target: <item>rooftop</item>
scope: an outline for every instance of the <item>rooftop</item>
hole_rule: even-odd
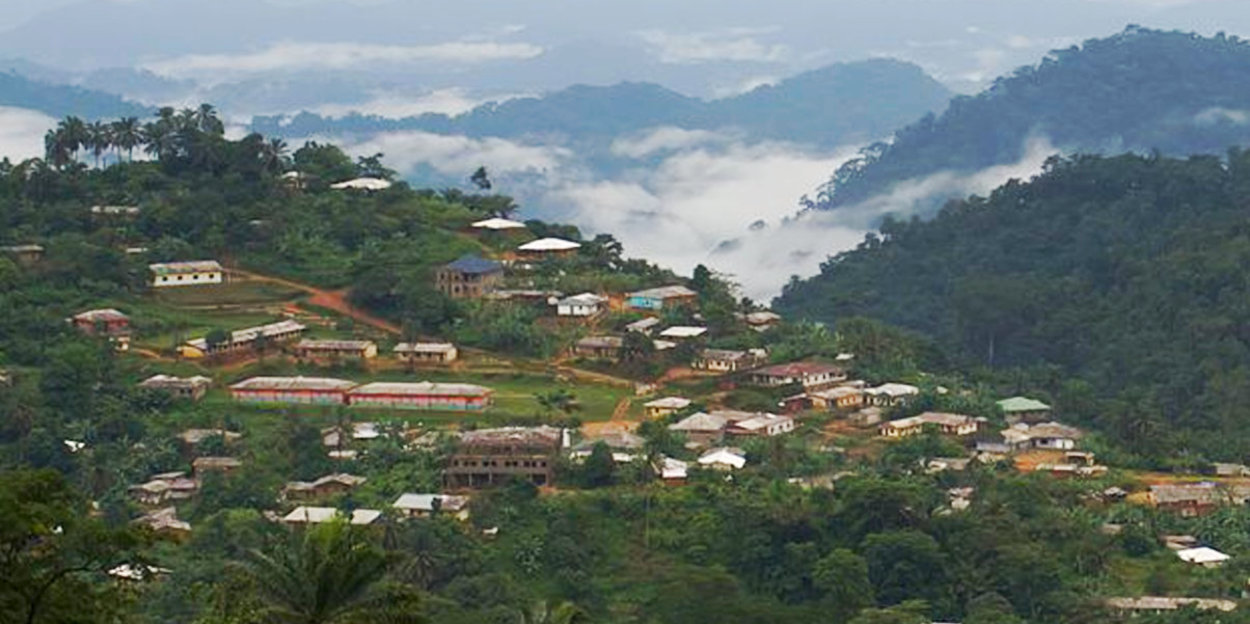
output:
[[[517,249],[524,252],[540,252],[567,251],[577,249],[581,247],[580,243],[558,238],[543,238],[521,245]]]
[[[466,274],[475,275],[486,274],[503,271],[503,266],[500,262],[483,258],[475,254],[467,254],[446,265],[447,269]]]

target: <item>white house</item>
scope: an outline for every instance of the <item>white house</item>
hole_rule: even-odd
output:
[[[556,303],[557,315],[561,317],[594,317],[600,313],[603,305],[607,302],[607,298],[591,293],[584,293],[560,299]]]

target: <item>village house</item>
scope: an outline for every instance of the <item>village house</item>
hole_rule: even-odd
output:
[[[588,438],[573,446],[568,455],[569,459],[575,462],[583,462],[592,454],[593,450],[598,444],[603,443],[611,452],[614,462],[622,464],[629,463],[644,455],[645,439],[628,431],[609,431],[593,437]]]
[[[629,293],[626,298],[626,305],[629,309],[638,310],[662,310],[685,306],[686,307],[692,306],[696,303],[698,294],[694,291],[684,286],[678,285],[671,285]]]
[[[659,335],[660,338],[678,341],[685,341],[700,338],[707,334],[709,328],[694,326],[672,326],[662,331]]]
[[[948,435],[963,436],[976,433],[979,424],[976,419],[965,415],[936,412],[926,412],[919,415],[887,422],[880,425],[878,430],[880,435],[887,438],[898,438],[920,434],[926,425],[936,426],[940,433]]]
[[[197,478],[202,478],[205,473],[212,472],[219,472],[225,474],[233,472],[242,467],[243,463],[241,460],[231,457],[209,456],[195,458],[192,462],[193,475]]]
[[[283,404],[311,404],[315,405],[346,404],[346,392],[356,386],[356,382],[338,379],[314,377],[254,377],[232,385],[230,389],[232,398],[236,401],[254,403]]]
[[[366,340],[326,340],[302,339],[294,348],[294,354],[298,359],[316,362],[332,362],[351,359],[366,360],[376,358],[378,349],[376,343]]]
[[[912,385],[897,383],[886,383],[876,387],[865,389],[864,394],[866,402],[870,405],[881,407],[892,407],[905,404],[910,398],[920,395],[920,389]]]
[[[761,413],[746,419],[738,421],[728,426],[726,433],[730,435],[737,436],[771,437],[791,432],[796,428],[795,420],[791,417],[767,413]]]
[[[457,448],[450,458],[445,473],[445,478],[449,487],[482,487],[505,483],[514,479],[528,480],[537,485],[547,485],[553,481],[557,456],[564,444],[564,433],[558,428],[544,426],[535,428],[515,427],[476,430],[463,433]]]
[[[203,376],[179,377],[162,374],[156,374],[137,384],[139,388],[166,393],[176,399],[198,401],[203,398],[212,384],[212,379]]]
[[[630,323],[625,326],[625,331],[639,333],[650,336],[658,326],[662,323],[660,319],[655,317],[647,317],[640,320]]]
[[[190,340],[178,348],[179,354],[187,359],[196,359],[212,356],[223,356],[257,348],[257,340],[263,339],[267,345],[289,342],[300,337],[307,328],[294,320],[285,320],[260,326],[242,329],[231,332],[222,343],[209,344],[207,337]]]
[[[376,382],[354,388],[346,393],[346,401],[349,406],[368,408],[458,411],[483,411],[492,404],[492,389],[476,385],[460,383],[436,383],[423,381],[414,383],[402,382]]]
[[[412,518],[428,517],[437,513],[449,515],[463,521],[469,518],[469,498],[465,496],[440,494],[403,493],[391,506],[405,517]]]
[[[765,332],[777,326],[782,320],[782,316],[770,311],[758,311],[745,314],[741,314],[737,315],[749,328],[757,332]]]
[[[11,257],[19,264],[23,266],[29,266],[38,262],[44,257],[45,249],[43,246],[35,244],[20,244],[0,247],[0,251]]]
[[[182,431],[177,437],[187,448],[193,449],[205,441],[212,438],[219,437],[228,445],[242,438],[242,434],[222,429],[207,429],[193,428]]]
[[[128,490],[129,496],[141,504],[149,506],[160,506],[172,501],[183,501],[188,500],[195,496],[199,489],[199,482],[194,479],[187,477],[186,473],[181,471],[163,473],[154,475],[145,483],[131,486]]]
[[[580,243],[558,238],[542,238],[519,246],[516,251],[519,257],[526,260],[539,261],[551,258],[567,258],[575,255],[581,247]]]
[[[847,374],[842,367],[827,364],[810,362],[798,362],[771,366],[751,371],[750,380],[754,385],[773,388],[794,384],[799,384],[808,392],[829,388],[847,379]]]
[[[721,447],[708,450],[697,459],[697,463],[704,468],[721,471],[730,471],[742,469],[747,463],[746,454],[742,449],[731,447]]]
[[[745,350],[703,349],[691,364],[692,369],[726,374],[753,369],[767,362],[767,352],[762,349]]]
[[[151,285],[157,288],[214,284],[219,284],[223,282],[224,271],[222,267],[217,261],[206,260],[202,261],[174,262],[149,264],[149,270],[152,275]]]
[[[420,342],[412,343],[404,342],[396,345],[393,350],[395,354],[401,361],[411,364],[421,363],[430,364],[448,364],[458,359],[458,349],[453,343],[430,343]]]
[[[356,509],[345,515],[337,509],[330,507],[313,507],[299,506],[282,518],[282,522],[289,525],[310,525],[327,523],[342,517],[346,518],[350,525],[359,526],[365,526],[372,525],[382,517],[382,511],[367,509]]]
[[[596,317],[604,311],[603,306],[608,302],[608,298],[591,293],[583,293],[558,300],[555,305],[558,317],[587,318]]]
[[[1161,484],[1151,485],[1148,496],[1149,503],[1159,509],[1177,513],[1183,517],[1196,517],[1208,514],[1225,502],[1225,497],[1215,483],[1205,482],[1201,483],[1175,484]]]
[[[645,414],[648,419],[660,419],[690,406],[692,401],[688,399],[677,397],[665,397],[659,399],[653,400],[644,404]]]
[[[1017,396],[998,401],[997,405],[1002,412],[1008,424],[1025,423],[1035,423],[1049,421],[1051,417],[1052,409],[1049,405],[1031,398]]]
[[[189,538],[192,528],[191,523],[178,519],[176,507],[171,506],[153,511],[134,520],[133,525],[145,527],[156,534],[179,541],[184,541]]]
[[[573,350],[574,355],[584,358],[606,360],[616,360],[620,357],[624,342],[624,338],[613,336],[589,336],[576,341]]]
[[[524,223],[508,219],[496,217],[478,221],[470,224],[470,228],[475,230],[495,232],[518,232],[526,230],[527,226]]]
[[[438,269],[436,276],[436,288],[445,295],[454,299],[479,299],[503,282],[505,268],[498,261],[484,259],[474,254],[468,254]]]
[[[296,481],[288,482],[283,489],[282,495],[285,500],[317,500],[345,494],[366,482],[367,478],[344,473],[336,473],[319,478],[312,482]]]

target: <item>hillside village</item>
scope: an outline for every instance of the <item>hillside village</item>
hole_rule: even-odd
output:
[[[798,616],[918,609],[933,617],[958,617],[974,611],[963,599],[920,582],[939,549],[927,532],[972,525],[977,517],[1013,525],[1027,544],[1065,541],[1069,556],[1057,564],[1039,549],[995,554],[996,575],[1040,574],[993,590],[1008,611],[1044,618],[1062,612],[1113,617],[1192,610],[1237,611],[1250,555],[1245,534],[1212,524],[1250,501],[1250,468],[1239,464],[1200,465],[1188,474],[1152,472],[1116,461],[1124,454],[1085,426],[1091,415],[1052,405],[1026,383],[991,383],[973,371],[922,370],[913,338],[863,318],[831,328],[781,316],[737,295],[731,280],[700,265],[689,278],[628,258],[609,234],[586,239],[574,227],[512,220],[516,208],[503,196],[413,191],[374,162],[346,163],[328,147],[313,145],[258,182],[272,212],[223,226],[234,241],[214,246],[213,236],[173,242],[157,221],[177,212],[160,191],[134,193],[124,209],[58,202],[74,228],[5,229],[2,279],[31,299],[5,303],[30,315],[28,340],[54,336],[59,366],[39,347],[4,348],[5,453],[74,475],[93,516],[117,526],[140,527],[157,542],[107,573],[133,589],[154,619],[179,611],[171,605],[192,591],[226,591],[205,579],[239,553],[218,541],[228,535],[259,547],[308,525],[351,526],[449,548],[421,583],[448,621],[502,621],[518,599],[488,598],[455,577],[503,582],[455,557],[493,557],[535,578],[557,568],[570,573],[532,582],[543,591],[606,613],[632,600],[586,580],[606,561],[676,562],[698,582],[688,585],[678,574],[661,582],[683,600],[715,584],[689,567],[712,561],[736,571],[734,610],[749,602]],[[771,558],[796,557],[794,543],[813,544],[830,520],[850,532],[828,556],[864,573],[878,601],[844,595],[807,577],[783,583],[757,575]],[[357,249],[316,238],[317,220],[346,223],[363,215],[380,222],[356,227]],[[700,506],[742,506],[742,527],[731,514],[715,524],[721,536],[699,535]],[[106,261],[66,257],[64,237],[75,228]],[[1076,590],[1062,585],[1069,566],[1101,569],[1100,582]],[[578,551],[590,531],[610,531],[616,553]],[[569,519],[595,513],[615,514],[623,524],[591,530]],[[851,552],[860,539],[898,540],[890,549]],[[762,518],[793,513],[775,536]],[[1033,523],[1062,527],[1064,538],[1048,535]],[[196,607],[225,618],[229,604]],[[60,293],[40,292],[39,282],[65,285]],[[550,542],[547,524],[572,536]],[[782,501],[761,512],[750,499]],[[114,195],[103,178],[92,193]],[[51,175],[104,176],[108,171]]]

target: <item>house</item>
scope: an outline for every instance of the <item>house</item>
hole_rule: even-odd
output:
[[[685,483],[688,477],[688,463],[674,458],[662,457],[653,465],[653,469],[659,477],[665,484],[672,485],[681,485]]]
[[[691,306],[696,303],[698,294],[694,291],[684,286],[678,285],[669,285],[635,292],[627,294],[626,307],[635,310],[661,310],[684,306]]]
[[[296,508],[280,520],[289,525],[303,525],[320,524],[330,522],[340,517],[346,517],[350,525],[365,526],[373,524],[381,518],[382,512],[377,510],[365,509],[356,509],[347,514],[342,513],[337,509],[330,507],[311,507],[301,506]]]
[[[330,185],[330,188],[336,190],[356,190],[370,192],[380,191],[388,189],[394,184],[390,181],[383,179],[368,177],[363,177],[344,181]]]
[[[242,467],[243,463],[241,460],[231,457],[222,457],[206,456],[194,459],[192,463],[193,473],[197,478],[208,472],[220,472],[224,474],[228,474]]]
[[[367,408],[461,411],[482,411],[491,405],[493,393],[491,389],[473,384],[420,382],[415,383],[401,382],[375,382],[351,389],[346,394],[346,401],[349,406]]]
[[[926,412],[919,415],[887,422],[879,425],[879,435],[888,438],[900,438],[921,433],[926,425],[935,425],[942,434],[961,436],[976,433],[979,423],[973,418],[965,415],[935,412]]]
[[[413,343],[403,342],[395,346],[393,351],[400,360],[409,363],[421,363],[448,364],[457,360],[458,352],[456,345],[449,343],[429,343],[419,342]]]
[[[1232,558],[1228,555],[1209,547],[1198,547],[1176,551],[1176,555],[1181,561],[1206,568],[1214,568],[1222,566],[1225,562]]]
[[[771,366],[752,371],[750,375],[750,380],[754,385],[773,388],[794,384],[798,384],[808,391],[824,389],[846,380],[847,376],[845,370],[841,367],[827,364],[810,362],[798,362]]]
[[[561,317],[596,317],[603,311],[603,307],[607,302],[608,298],[591,293],[583,293],[561,299],[556,302],[557,315]]]
[[[176,507],[171,506],[154,511],[134,520],[132,524],[145,527],[157,534],[180,541],[187,539],[191,532],[192,528],[189,522],[178,519]]]
[[[1198,517],[1214,511],[1216,507],[1224,502],[1222,494],[1214,483],[1204,482],[1202,483],[1176,484],[1160,484],[1150,486],[1148,497],[1149,502],[1157,508],[1177,513],[1184,517]]]
[[[162,505],[170,501],[180,501],[189,500],[198,492],[199,484],[197,480],[187,477],[186,472],[170,472],[153,475],[146,483],[130,486],[127,491],[133,499],[142,504],[151,506]]]
[[[807,394],[813,409],[821,409],[830,411],[839,410],[857,410],[864,406],[865,400],[865,391],[862,386],[852,385],[841,385],[829,389],[812,392]]]
[[[690,340],[702,337],[707,334],[708,328],[704,327],[690,326],[672,326],[662,331],[659,335],[660,338],[675,340],[679,341]]]
[[[151,285],[157,288],[214,284],[219,284],[223,282],[224,269],[217,261],[206,260],[202,261],[174,262],[149,264],[149,270],[152,275]]]
[[[363,340],[325,340],[303,339],[294,348],[295,356],[302,360],[325,362],[348,359],[368,360],[377,357],[377,345],[373,341]]]
[[[224,443],[229,444],[242,438],[242,434],[222,429],[202,429],[195,428],[188,429],[178,434],[177,438],[188,447],[193,448],[211,438],[220,437]]]
[[[720,373],[733,373],[758,367],[767,361],[767,352],[762,349],[754,349],[745,351],[716,349],[703,349],[692,362],[692,369]]]
[[[623,347],[624,339],[616,336],[590,336],[576,341],[573,350],[574,354],[579,357],[591,359],[612,360],[619,359]]]
[[[252,403],[287,404],[309,404],[320,405],[345,404],[347,391],[357,386],[356,382],[338,379],[314,377],[254,377],[232,385],[230,389],[232,398],[237,401]]]
[[[659,419],[691,406],[692,401],[688,399],[677,397],[665,397],[648,402],[644,404],[645,414],[648,419]]]
[[[656,327],[661,324],[661,319],[654,317],[647,317],[640,320],[630,323],[624,327],[626,331],[639,333],[650,336]]]
[[[179,377],[162,374],[156,374],[137,384],[139,388],[167,393],[174,398],[194,401],[198,401],[203,398],[212,384],[212,379],[203,376]]]
[[[366,482],[367,478],[344,473],[337,473],[324,476],[312,482],[294,481],[287,483],[283,490],[283,497],[287,500],[313,500],[326,498],[347,493]]]
[[[782,316],[770,311],[758,311],[740,315],[739,318],[751,329],[758,332],[765,332],[777,326],[782,320]]]
[[[470,499],[465,496],[438,494],[404,493],[391,505],[403,515],[410,518],[427,517],[437,513],[448,514],[460,520],[467,520],[469,516],[468,504]]]
[[[503,282],[504,268],[502,264],[493,260],[484,259],[474,254],[467,254],[439,269],[436,274],[436,288],[445,295],[454,299],[473,299],[480,298]]]
[[[519,246],[516,251],[521,258],[534,261],[552,258],[564,258],[574,256],[582,245],[579,243],[558,238],[542,238]]]
[[[524,223],[512,220],[501,218],[491,218],[470,223],[470,228],[477,230],[496,232],[518,231],[528,229]]]
[[[223,356],[256,348],[262,337],[266,345],[288,342],[300,337],[307,328],[294,320],[284,320],[278,322],[234,331],[229,334],[223,342],[210,345],[206,337],[191,340],[178,348],[179,354],[187,359],[196,359],[212,356]]]
[[[1032,423],[1048,421],[1051,417],[1052,409],[1049,405],[1027,397],[1016,396],[996,402],[998,406],[1003,413],[1008,424],[1014,424],[1019,422]]]
[[[745,452],[740,449],[731,447],[719,447],[707,451],[698,458],[697,462],[700,466],[714,470],[727,471],[742,469],[747,463]]]
[[[876,387],[865,389],[864,393],[866,402],[870,405],[881,407],[891,407],[905,404],[911,398],[920,395],[920,389],[912,385],[897,383],[886,383]]]
[[[0,247],[0,251],[11,257],[19,264],[25,266],[29,266],[34,264],[41,260],[45,252],[45,247],[35,244],[20,244]]]
[[[569,459],[576,462],[583,462],[592,454],[594,447],[601,443],[605,444],[611,452],[614,462],[623,464],[630,463],[644,455],[643,450],[646,444],[646,440],[640,436],[627,431],[611,431],[585,440],[572,447],[568,455]]]
[[[771,437],[788,433],[794,430],[796,426],[795,420],[788,416],[784,416],[767,413],[761,413],[746,419],[735,422],[727,428],[726,433],[737,436]]]
[[[515,479],[528,480],[537,485],[547,485],[553,481],[557,456],[564,443],[564,434],[560,429],[544,426],[531,428],[521,427],[510,427],[476,430],[463,433],[456,450],[450,458],[444,475],[449,487],[482,487],[506,483]]]
[[[1199,611],[1217,611],[1230,612],[1236,609],[1238,603],[1232,600],[1204,598],[1182,597],[1143,596],[1141,597],[1121,597],[1107,598],[1103,603],[1110,609],[1124,613],[1159,613],[1170,612],[1191,607]]]

